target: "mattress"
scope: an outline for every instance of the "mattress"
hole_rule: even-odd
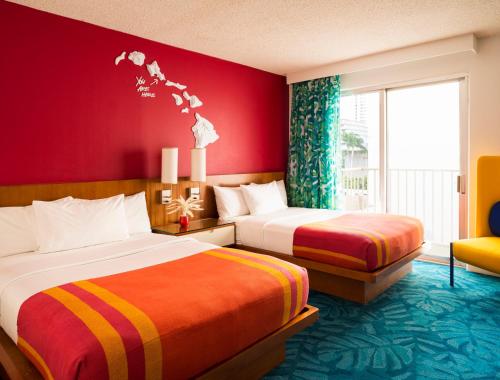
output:
[[[179,238],[156,234],[143,234],[121,242],[52,254],[23,254],[0,259],[0,319],[2,327],[46,378],[74,379],[81,378],[123,379],[187,378],[198,375],[212,366],[229,358],[282,326],[299,313],[307,301],[308,285],[306,270],[272,257],[201,243],[190,238]]]

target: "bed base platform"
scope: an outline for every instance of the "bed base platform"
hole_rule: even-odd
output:
[[[280,253],[237,244],[235,248],[268,255],[290,262],[303,267],[307,268],[310,288],[324,293],[362,304],[368,303],[406,275],[412,271],[412,261],[424,252],[424,248],[420,247],[407,255],[392,263],[373,272],[366,272],[353,270],[314,261]]]
[[[246,380],[258,379],[277,366],[285,359],[285,344],[287,339],[315,323],[319,316],[318,309],[307,304],[300,314],[290,321],[286,325],[224,362],[215,366],[197,378],[207,380],[241,379]],[[0,378],[15,380],[42,380],[42,376],[38,371],[17,347],[4,331],[0,328]]]

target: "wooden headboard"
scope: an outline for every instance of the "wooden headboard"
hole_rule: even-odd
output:
[[[134,179],[132,180],[122,180],[49,184],[0,186],[0,207],[17,206],[23,206],[30,205],[33,200],[49,201],[68,196],[87,199],[96,199],[108,197],[119,194],[131,195],[142,191],[146,192],[148,210],[152,226],[157,226],[176,221],[178,217],[174,214],[166,216],[165,205],[160,204],[160,191],[169,187],[160,183],[159,179]],[[235,186],[252,182],[259,183],[264,183],[285,178],[283,172],[266,172],[263,173],[238,174],[207,176],[207,182],[200,185],[201,196],[204,201],[203,205],[204,211],[196,214],[196,218],[218,217],[213,189],[213,185],[224,186]],[[180,178],[178,184],[173,186],[173,196],[177,197],[181,194],[187,197],[189,188],[198,186],[198,183],[191,182],[188,178]]]

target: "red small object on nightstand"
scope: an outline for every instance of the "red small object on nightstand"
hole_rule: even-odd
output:
[[[187,227],[189,224],[189,216],[185,215],[181,215],[179,218],[179,222],[182,227]]]

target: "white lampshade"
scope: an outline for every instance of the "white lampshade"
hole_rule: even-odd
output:
[[[191,150],[191,181],[200,182],[206,182],[206,149],[202,148],[195,148]]]
[[[168,148],[162,148],[162,159],[161,178],[161,182],[167,184],[177,184],[178,172],[178,147],[170,147]]]

